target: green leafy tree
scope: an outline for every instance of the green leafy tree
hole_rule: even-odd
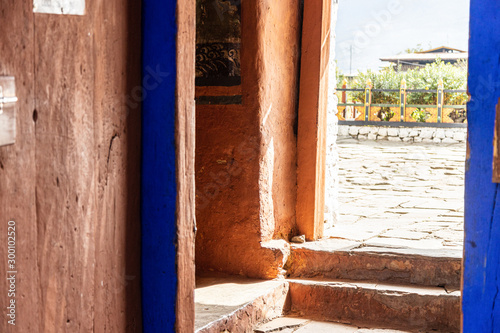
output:
[[[428,105],[435,105],[437,97],[437,91],[439,80],[442,79],[445,89],[458,90],[462,90],[466,89],[467,79],[466,72],[463,67],[445,63],[438,59],[437,61],[424,67],[410,70],[404,72],[395,70],[391,67],[385,68],[379,72],[374,72],[370,70],[363,72],[359,72],[357,78],[350,84],[349,88],[358,89],[365,89],[367,81],[371,81],[373,89],[382,89],[399,90],[403,79],[405,79],[407,84],[407,89],[414,89],[429,90],[429,93],[411,92],[407,94],[407,104]],[[399,104],[399,92],[372,92],[372,104]],[[467,93],[445,93],[444,104],[449,105],[464,105],[467,100]],[[357,103],[365,103],[365,95],[364,91],[348,93],[348,102]],[[340,88],[343,81],[337,81]]]

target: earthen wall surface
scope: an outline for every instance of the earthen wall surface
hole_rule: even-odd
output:
[[[221,87],[197,87],[197,96],[224,96],[241,94],[241,103],[229,105],[196,104],[196,184],[197,218],[196,261],[198,270],[213,270],[252,276],[269,277],[275,276],[286,259],[287,245],[278,239],[289,239],[295,231],[296,173],[296,134],[294,130],[296,122],[297,89],[300,31],[300,12],[299,3],[295,1],[259,1],[254,2],[243,1],[241,5],[241,86]]]

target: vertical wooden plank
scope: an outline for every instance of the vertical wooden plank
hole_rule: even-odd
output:
[[[38,244],[38,264],[42,304],[41,332],[71,331],[76,332],[94,330],[94,304],[95,234],[97,216],[95,195],[99,178],[96,167],[94,124],[94,43],[91,15],[77,16],[35,14],[35,80],[37,117],[35,134],[37,175],[36,180],[36,193]]]
[[[500,241],[500,204],[499,185],[492,182],[492,173],[494,128],[496,109],[500,95],[500,65],[498,60],[500,53],[500,35],[492,32],[500,29],[500,3],[495,0],[471,0],[468,89],[471,99],[468,105],[468,151],[466,165],[465,196],[465,239],[463,283],[463,332],[496,332],[500,326]]]
[[[16,144],[0,147],[0,269],[2,273],[0,281],[0,304],[2,316],[0,323],[0,332],[42,332],[39,325],[40,315],[40,290],[38,286],[39,277],[37,267],[37,237],[35,195],[35,124],[36,114],[34,104],[34,74],[33,59],[34,55],[33,38],[33,17],[31,1],[0,1],[0,19],[2,30],[0,37],[0,75],[13,75],[16,80],[16,94],[19,99],[17,103],[17,131]],[[16,289],[16,327],[7,323],[6,310],[9,300],[6,276],[7,266],[7,224],[10,219],[16,221],[16,268],[17,272]]]
[[[176,332],[194,332],[195,248],[195,183],[194,174],[195,152],[195,49],[196,27],[195,19],[196,12],[195,1],[185,0],[179,0],[177,7],[177,72],[176,95],[176,144],[177,156],[176,167],[177,187],[178,191],[177,196],[177,277],[178,281],[176,309]]]
[[[174,331],[178,282],[176,271],[176,249],[177,233],[176,218],[177,204],[175,127],[176,121],[176,79],[177,73],[176,56],[177,28],[176,15],[177,1],[143,0],[143,77],[154,71],[164,74],[154,89],[148,92],[143,101],[142,116],[142,159],[141,182],[142,254],[142,282],[143,326],[144,332]]]
[[[95,251],[95,277],[94,328],[95,332],[137,332],[142,330],[140,291],[140,125],[140,106],[141,92],[147,95],[149,86],[141,83],[141,64],[140,60],[141,34],[141,2],[136,1],[109,0],[94,2],[88,8],[88,13],[93,17],[94,91],[94,143],[97,178],[96,188]]]
[[[14,330],[3,320],[0,325],[0,332],[73,332],[88,331],[135,332],[141,330],[140,285],[140,221],[139,217],[140,115],[140,96],[135,88],[140,88],[140,2],[114,1],[88,3],[86,16],[33,14],[31,2],[11,4],[0,3],[2,26],[9,33],[2,34],[0,74],[15,75],[17,83],[18,109],[18,143],[0,149],[0,240],[5,241],[7,220],[15,220],[17,224],[18,280],[17,324]],[[6,308],[7,297],[1,296],[1,307]],[[0,284],[6,292],[6,280],[2,279]],[[2,258],[0,268],[6,271],[5,262]]]
[[[298,165],[297,186],[298,190],[297,199],[297,223],[300,233],[305,234],[308,240],[315,240],[321,237],[323,233],[324,215],[324,194],[326,131],[326,111],[328,91],[328,76],[330,25],[330,0],[308,1],[304,3],[304,11],[302,41],[302,49],[299,102],[298,131]]]

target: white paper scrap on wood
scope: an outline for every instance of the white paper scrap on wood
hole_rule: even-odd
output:
[[[33,0],[34,5],[33,10],[36,13],[58,14],[67,15],[84,15],[85,11],[85,0]]]

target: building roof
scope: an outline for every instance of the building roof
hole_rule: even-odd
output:
[[[384,58],[380,58],[381,61],[396,62],[400,61],[409,62],[433,62],[439,58],[444,61],[449,61],[468,60],[468,52],[455,53],[443,52],[439,52],[437,53],[420,53],[402,54]]]
[[[428,50],[419,52],[415,52],[419,54],[428,53],[466,53],[466,51],[460,50],[458,49],[445,46],[442,46]]]

